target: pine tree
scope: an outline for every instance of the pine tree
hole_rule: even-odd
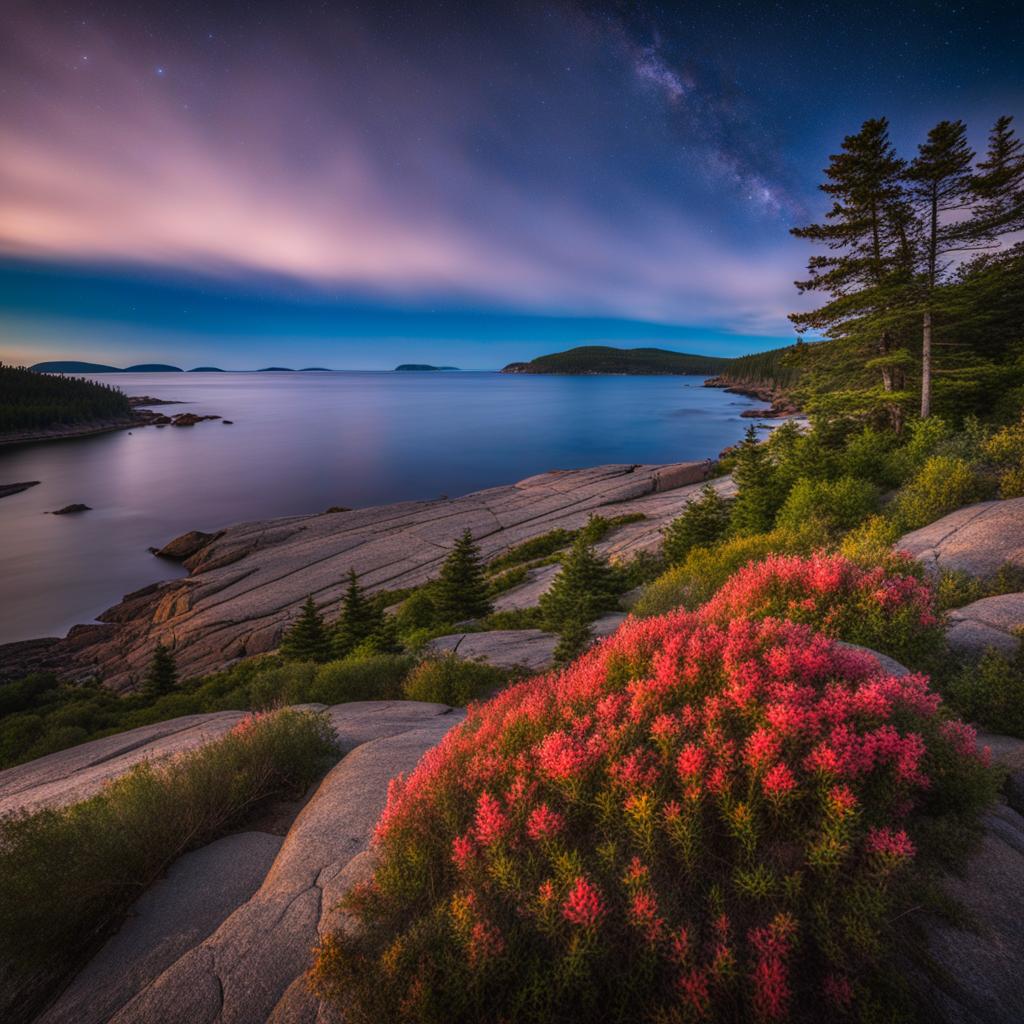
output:
[[[323,662],[331,658],[331,648],[330,639],[322,617],[318,611],[315,603],[310,594],[304,603],[298,618],[286,632],[280,645],[280,654],[292,660]]]
[[[759,441],[755,428],[750,426],[736,451],[733,479],[739,490],[731,511],[730,522],[732,531],[738,535],[749,535],[770,531],[774,525],[775,517],[784,500],[784,494],[777,481],[775,467],[767,447]]]
[[[666,561],[671,565],[680,564],[693,548],[708,545],[724,537],[729,529],[730,515],[729,504],[712,485],[708,484],[702,490],[699,498],[689,502],[682,513],[664,529],[663,551]]]
[[[821,291],[830,296],[829,301],[815,310],[789,316],[799,332],[819,330],[856,351],[863,370],[881,374],[881,393],[876,396],[869,387],[843,396],[844,405],[880,406],[896,429],[901,428],[907,398],[904,391],[908,352],[900,343],[912,315],[914,257],[912,212],[903,184],[906,166],[893,149],[885,118],[865,121],[858,133],[844,138],[840,153],[832,155],[821,190],[834,201],[823,222],[791,229],[792,235],[825,245],[831,252],[809,258],[807,279],[795,282],[800,293]]]
[[[559,632],[574,620],[588,623],[603,612],[613,610],[618,606],[620,590],[617,574],[607,561],[596,554],[585,535],[580,533],[574,542],[550,588],[541,598],[539,603],[545,625],[550,629]]]
[[[920,243],[922,269],[921,298],[922,342],[920,415],[925,419],[931,414],[932,386],[933,320],[937,299],[936,291],[953,265],[949,257],[954,253],[984,246],[986,242],[979,232],[982,223],[975,219],[957,219],[956,215],[970,208],[976,197],[975,181],[972,166],[975,155],[966,138],[966,127],[962,121],[942,121],[930,131],[907,172],[911,198],[917,215],[916,235]]]
[[[493,608],[479,551],[470,531],[466,529],[443,564],[439,577],[433,590],[433,596],[438,622],[445,624],[454,624],[465,620],[486,617]]]
[[[559,640],[553,652],[553,660],[558,665],[566,665],[580,655],[590,644],[593,639],[589,622],[586,618],[584,613],[578,613],[570,616],[563,624],[559,632]]]
[[[143,691],[146,696],[156,698],[171,692],[178,684],[176,663],[173,653],[161,642],[157,643],[143,686]]]
[[[350,569],[348,575],[348,584],[342,599],[341,613],[332,635],[332,645],[334,656],[340,658],[345,657],[361,644],[384,632],[385,624],[385,616],[377,601],[368,597],[360,586],[355,571]]]
[[[1006,232],[1024,229],[1024,144],[1016,137],[1010,115],[998,118],[990,133],[985,160],[978,162],[973,184],[978,203],[974,212],[982,230],[993,240]]]

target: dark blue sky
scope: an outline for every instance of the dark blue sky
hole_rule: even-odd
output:
[[[7,5],[0,54],[0,355],[18,361],[75,356],[119,363],[154,360],[247,367],[273,362],[364,368],[417,360],[484,368],[583,342],[655,345],[731,355],[788,341],[786,313],[802,303],[791,286],[809,254],[786,230],[823,210],[816,186],[829,152],[866,117],[887,115],[906,154],[940,118],[965,118],[978,146],[998,113],[1022,114],[1024,15],[1019,4],[715,3],[340,4],[17,2]]]

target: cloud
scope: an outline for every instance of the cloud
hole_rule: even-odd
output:
[[[636,50],[621,68],[676,106],[685,106],[698,159],[685,169],[670,160],[675,142],[632,125],[629,105],[640,102],[609,77],[605,41],[575,34],[571,21],[548,18],[532,64],[524,68],[491,39],[449,40],[449,58],[431,62],[355,22],[344,25],[342,56],[330,65],[308,40],[279,41],[268,49],[262,37],[241,41],[224,69],[180,46],[165,61],[111,29],[58,34],[46,23],[25,17],[12,26],[19,59],[0,71],[0,86],[10,102],[0,124],[0,253],[14,258],[177,268],[212,276],[281,275],[330,291],[406,301],[447,301],[526,310],[724,324],[743,330],[785,331],[784,298],[790,294],[794,251],[780,230],[778,243],[751,245],[736,241],[746,215],[784,212],[787,199],[727,138],[738,122],[722,123],[724,104],[651,48]],[[485,89],[478,45],[497,84]]]

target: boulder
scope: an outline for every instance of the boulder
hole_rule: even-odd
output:
[[[945,892],[966,910],[975,927],[960,928],[944,920],[931,918],[926,929],[927,951],[937,970],[920,979],[918,989],[922,1020],[937,1020],[949,1024],[1002,1024],[1024,1020],[1024,990],[1020,977],[1020,966],[1024,961],[1024,865],[1024,820],[1014,809],[1000,803],[985,817],[986,830],[978,850],[972,856],[963,877],[949,876],[944,881]]]
[[[941,569],[958,570],[980,578],[990,577],[1006,564],[1024,569],[1024,497],[1005,500],[981,502],[958,510],[922,528],[907,534],[896,543],[895,547],[912,555],[933,571]]]
[[[49,1008],[38,1017],[35,1024],[103,1024],[180,957],[212,934],[232,912],[248,900],[260,886],[284,842],[282,837],[260,832],[246,832],[226,836],[200,849],[185,854],[169,868],[167,875],[139,898],[126,921]]]
[[[993,648],[1008,656],[1013,656],[1020,647],[1021,639],[1015,632],[1024,628],[1024,593],[1013,593],[983,598],[950,613],[947,637],[950,647],[959,652],[974,657],[982,655],[987,648]]]
[[[208,533],[196,530],[187,532],[172,540],[154,553],[161,557],[181,561],[191,557],[196,554],[204,547],[219,537],[221,533]]]
[[[433,639],[427,646],[428,652],[433,654],[454,653],[467,660],[481,661],[497,667],[508,668],[523,668],[532,672],[539,672],[551,666],[555,649],[558,643],[558,637],[538,629],[527,629],[453,634]]]

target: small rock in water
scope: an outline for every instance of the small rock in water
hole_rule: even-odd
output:
[[[233,425],[233,421],[225,419],[226,420],[222,420],[223,425]]]
[[[85,504],[79,503],[73,503],[75,504],[70,504],[58,510],[54,510],[52,514],[57,515],[62,515],[82,512],[91,510],[91,507]]]

